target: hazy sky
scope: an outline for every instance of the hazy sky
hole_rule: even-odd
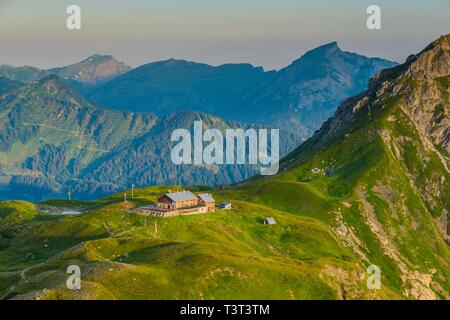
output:
[[[341,49],[360,53],[370,56],[379,56],[402,62],[408,55],[419,51],[441,34],[450,33],[450,0],[339,0],[106,0],[0,0],[0,62],[15,65],[32,65],[45,68],[64,65],[79,61],[94,53],[111,54],[130,65],[135,66],[157,60],[172,58],[186,59],[216,65],[229,62],[247,62],[270,69],[286,66],[309,49],[330,41],[338,41]],[[82,31],[69,31],[66,27],[66,8],[72,4],[80,5],[82,12]],[[382,30],[369,31],[366,27],[366,8],[373,3],[382,8]]]

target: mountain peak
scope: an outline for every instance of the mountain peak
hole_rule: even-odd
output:
[[[381,72],[370,81],[369,89],[373,88],[382,87],[384,82],[405,76],[421,81],[427,81],[442,77],[447,77],[450,73],[450,34],[441,37],[429,45],[419,53],[411,55],[408,57],[405,63],[394,68],[386,69]]]
[[[410,64],[408,72],[408,75],[421,75],[429,79],[447,76],[450,72],[450,34],[447,34],[436,40],[418,54],[409,58],[407,64]]]
[[[338,46],[338,45],[337,41],[333,41],[320,46],[316,48],[311,50],[311,51],[318,50],[336,50],[334,49],[340,50]]]
[[[69,92],[73,91],[71,87],[65,83],[63,81],[59,76],[52,74],[45,77],[38,81],[36,88],[39,89],[43,90],[48,94],[55,96],[53,95],[58,95],[64,92]]]
[[[89,104],[82,96],[67,83],[58,76],[53,74],[45,77],[38,81],[38,83],[34,85],[33,89],[36,93],[48,95],[56,98],[60,100],[65,100],[79,106],[82,105],[88,106]]]
[[[301,58],[302,59],[311,59],[326,58],[332,55],[342,52],[338,45],[339,44],[335,41],[320,46],[316,48],[306,52]]]
[[[118,60],[114,57],[110,55],[105,55],[95,54],[93,55],[92,55],[82,61],[81,62],[81,63],[85,62],[94,63],[99,63],[103,61],[113,60],[118,62]]]
[[[85,84],[96,84],[108,81],[109,80],[132,69],[124,63],[119,61],[111,55],[103,55],[95,54],[78,63],[64,67],[52,69],[50,71],[65,79],[73,80]]]
[[[305,53],[291,64],[295,65],[302,62],[309,61],[313,61],[313,62],[325,60],[329,60],[329,59],[339,55],[343,52],[339,47],[337,42],[333,41],[320,46],[310,50]]]
[[[170,59],[161,62],[164,66],[168,66],[170,67],[184,65],[192,65],[196,64],[196,63],[181,59],[170,58]]]

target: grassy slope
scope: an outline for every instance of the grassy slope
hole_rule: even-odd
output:
[[[434,283],[424,286],[433,289],[437,297],[449,297],[450,287],[450,250],[438,230],[434,218],[442,215],[442,209],[449,209],[450,185],[440,180],[449,181],[450,176],[434,153],[424,148],[417,133],[407,118],[396,105],[396,101],[385,100],[385,107],[377,114],[372,113],[369,119],[360,119],[358,127],[354,127],[341,136],[334,139],[330,145],[314,155],[304,158],[278,177],[257,181],[243,187],[243,196],[246,200],[282,209],[293,214],[317,218],[337,228],[336,215],[342,216],[344,223],[351,228],[364,245],[358,247],[368,259],[367,263],[374,263],[380,266],[385,277],[384,283],[397,292],[412,297],[425,297],[426,292],[415,288],[427,282],[429,275]],[[419,281],[408,279],[409,274],[420,272]],[[315,174],[310,171],[314,168],[323,169],[324,174]]]
[[[199,299],[226,298],[308,299],[313,298],[334,299],[349,295],[355,297],[368,297],[361,280],[356,281],[357,274],[352,272],[358,265],[351,252],[340,244],[335,235],[320,221],[286,213],[258,205],[237,201],[232,211],[223,211],[208,215],[179,217],[167,219],[145,217],[127,212],[117,196],[90,204],[89,213],[74,217],[52,217],[37,215],[30,220],[26,218],[15,225],[15,236],[8,239],[3,235],[0,256],[0,279],[2,294],[7,294],[11,297],[46,288],[50,290],[34,294],[44,298],[106,298],[133,299],[160,298],[164,299],[187,298]],[[64,288],[66,276],[65,269],[70,264],[79,264],[83,271],[83,290],[74,293]],[[136,205],[154,201],[161,188],[137,190]],[[278,223],[274,226],[266,226],[261,223],[265,216],[274,216]],[[343,279],[338,280],[329,275],[334,271],[341,272]],[[21,204],[16,207],[17,211],[30,209],[28,204]],[[2,203],[1,213],[10,207],[12,203]],[[60,202],[51,205],[68,205]]]
[[[173,299],[183,298],[262,299],[408,298],[427,297],[427,288],[433,290],[437,298],[448,298],[450,273],[448,245],[443,241],[434,222],[434,211],[419,193],[425,186],[423,176],[433,180],[441,176],[450,178],[434,154],[424,151],[415,132],[399,109],[391,106],[377,116],[377,120],[364,128],[356,127],[336,139],[319,153],[305,157],[278,176],[253,181],[238,187],[217,191],[214,195],[218,201],[231,200],[235,206],[233,210],[198,216],[163,218],[144,217],[127,212],[120,195],[82,204],[88,207],[87,213],[74,217],[54,217],[37,214],[29,203],[1,203],[0,282],[1,294],[10,297],[70,298]],[[65,268],[71,264],[81,265],[83,272],[83,290],[75,292],[65,289]],[[381,266],[383,286],[381,291],[367,291],[363,271],[368,264]],[[136,191],[135,206],[150,203],[168,187],[156,187]],[[443,185],[441,194],[431,200],[448,209],[447,185]],[[275,226],[264,226],[261,219],[272,215],[279,223]],[[343,225],[356,236],[340,233]],[[311,168],[322,168],[324,173],[313,174]],[[63,200],[46,204],[68,206]],[[439,175],[418,171],[431,168]],[[395,148],[401,149],[402,159],[397,158]],[[387,131],[384,135],[378,134],[380,125]],[[426,162],[426,166],[419,165],[417,157]],[[418,172],[410,180],[408,172]]]

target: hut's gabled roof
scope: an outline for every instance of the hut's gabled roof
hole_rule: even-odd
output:
[[[167,196],[170,199],[175,202],[180,202],[194,200],[196,199],[196,197],[192,192],[188,191],[183,191],[181,192],[167,193],[163,196]]]
[[[201,194],[197,196],[205,203],[210,203],[215,202],[215,201],[210,194],[209,194],[203,193],[205,194]]]

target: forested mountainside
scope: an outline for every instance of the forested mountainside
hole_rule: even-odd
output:
[[[0,194],[2,198],[38,199],[65,194],[70,190],[75,197],[89,198],[116,192],[135,184],[140,186],[170,183],[220,185],[225,185],[247,179],[256,173],[257,167],[249,165],[235,166],[177,166],[173,164],[170,155],[173,144],[170,139],[172,131],[176,129],[185,128],[192,131],[195,120],[202,120],[206,126],[213,128],[249,128],[249,126],[233,122],[227,122],[219,118],[196,112],[183,112],[158,118],[148,113],[137,113],[97,107],[92,105],[72,87],[57,76],[51,75],[35,83],[24,85],[8,80],[9,92],[0,97]],[[286,154],[300,143],[300,139],[291,132],[282,132],[281,147],[282,156]]]

